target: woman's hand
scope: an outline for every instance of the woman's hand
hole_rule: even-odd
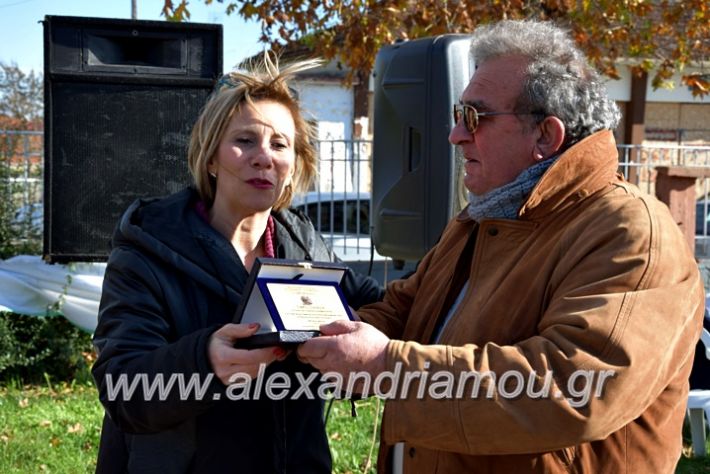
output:
[[[234,373],[243,373],[255,378],[261,364],[267,365],[276,360],[282,360],[288,355],[288,351],[276,346],[250,350],[233,348],[234,342],[238,339],[252,336],[258,329],[260,325],[256,323],[248,324],[230,324],[225,325],[211,335],[208,345],[208,356],[213,371],[223,384],[228,385]]]

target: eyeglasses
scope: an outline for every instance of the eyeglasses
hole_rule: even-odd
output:
[[[454,123],[457,124],[463,117],[464,124],[469,133],[474,133],[478,126],[480,117],[486,117],[500,115],[541,115],[540,113],[526,112],[479,112],[474,106],[467,104],[453,104],[453,115]]]

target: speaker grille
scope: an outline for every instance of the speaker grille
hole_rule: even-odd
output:
[[[120,216],[135,199],[169,194],[178,191],[191,182],[187,164],[187,151],[191,129],[221,69],[221,28],[217,25],[177,25],[167,22],[153,22],[49,16],[45,20],[45,148],[45,259],[54,262],[105,260],[108,256],[110,239]]]
[[[190,130],[209,91],[191,88],[167,88],[157,86],[93,84],[57,84],[53,89],[53,121],[55,125],[51,172],[50,251],[56,258],[87,259],[105,258],[113,229],[122,212],[135,198],[167,194],[177,191],[190,182],[186,159]]]

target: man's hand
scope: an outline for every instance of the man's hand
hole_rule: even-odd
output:
[[[302,344],[298,349],[298,355],[301,360],[314,366],[322,373],[329,372],[341,373],[346,381],[350,372],[368,372],[373,378],[385,371],[385,351],[389,338],[372,326],[364,322],[342,321],[336,321],[320,327],[322,336],[314,338]]]
[[[229,378],[236,373],[244,373],[253,378],[258,372],[260,364],[269,364],[276,360],[283,360],[289,353],[280,347],[267,347],[253,350],[237,349],[233,347],[235,341],[240,338],[244,338],[253,335],[259,328],[258,324],[230,324],[225,325],[211,335],[208,345],[208,358],[215,374],[226,386],[230,383]]]

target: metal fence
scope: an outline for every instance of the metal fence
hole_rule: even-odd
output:
[[[0,219],[10,221],[10,226],[4,226],[0,242],[4,254],[9,247],[19,247],[23,252],[40,250],[42,237],[43,166],[43,133],[34,131],[10,131],[0,130]]]
[[[650,194],[655,194],[655,186],[658,166],[677,166],[696,169],[698,171],[710,171],[710,146],[685,146],[679,145],[673,146],[651,145],[618,145],[619,152],[620,172],[631,182],[637,185]],[[700,178],[696,180],[695,231],[695,254],[697,258],[710,258],[710,178]]]
[[[642,145],[618,145],[619,154],[620,170],[627,179],[651,194],[655,193],[655,186],[656,168],[660,166],[677,166],[699,168],[710,168],[710,146],[678,146]]]
[[[318,154],[318,176],[310,191],[304,195],[296,196],[293,205],[306,213],[319,231],[337,254],[345,260],[369,260],[371,247],[370,231],[372,223],[370,218],[371,184],[372,142],[367,140],[322,140],[316,143]]]
[[[316,145],[318,153],[318,178],[313,187],[313,191],[321,193],[342,192],[353,195],[358,193],[369,192],[371,188],[371,168],[372,142],[368,140],[319,140]]]
[[[20,206],[30,206],[34,204],[41,204],[43,188],[43,132],[31,131],[8,131],[0,130],[0,176],[8,183],[16,204]]]
[[[318,157],[318,178],[308,193],[295,197],[293,205],[303,210],[339,254],[348,259],[369,260],[370,245],[371,215],[372,142],[365,140],[322,140],[317,143]],[[0,131],[0,178],[7,184],[3,200],[11,203],[13,211],[10,215],[14,228],[19,229],[22,238],[41,238],[42,230],[43,169],[43,132],[11,131]],[[629,180],[651,194],[655,193],[656,167],[661,166],[676,166],[710,168],[710,146],[646,145],[619,145],[619,170]],[[710,249],[710,179],[699,179],[696,186],[697,205],[696,235]]]

